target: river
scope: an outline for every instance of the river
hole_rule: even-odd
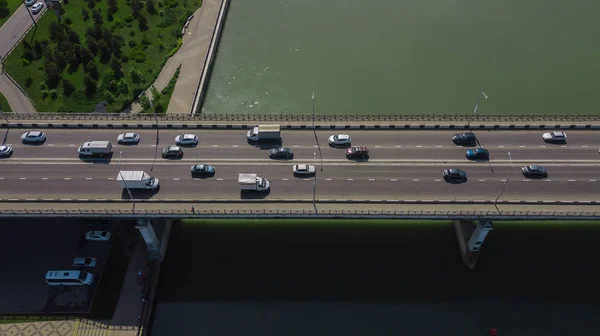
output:
[[[480,104],[478,112],[484,114],[572,114],[595,113],[596,93],[600,87],[597,80],[600,76],[600,44],[595,43],[600,26],[596,13],[600,12],[600,1],[518,0],[489,1],[473,0],[383,0],[375,1],[341,0],[275,0],[245,1],[231,0],[202,111],[208,113],[232,113],[311,114],[311,95],[315,90],[316,114],[470,114],[479,89],[483,89],[490,98]]]
[[[600,312],[600,291],[596,290],[600,279],[597,268],[600,251],[600,225],[515,224],[498,223],[485,242],[478,268],[471,272],[461,262],[452,226],[448,223],[414,225],[353,223],[329,224],[271,224],[258,221],[248,224],[174,224],[167,254],[162,269],[152,335],[167,335],[177,329],[177,335],[380,335],[396,334],[427,335],[485,335],[488,328],[498,328],[502,335],[582,335],[596,327],[593,317]]]

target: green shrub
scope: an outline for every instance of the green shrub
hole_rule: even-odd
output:
[[[130,57],[136,62],[139,63],[143,63],[146,59],[146,55],[142,50],[136,49],[135,49]]]
[[[41,82],[40,85],[40,90],[42,91],[47,89],[47,85],[43,82]]]
[[[124,19],[126,23],[130,23],[134,21],[134,17],[131,15],[128,16],[124,18]]]
[[[24,66],[24,67],[29,65],[30,63],[30,61],[29,60],[25,58],[21,58],[20,61],[22,66]]]
[[[52,100],[56,100],[58,97],[58,93],[56,89],[53,89],[49,91],[50,96]]]
[[[72,24],[72,19],[70,17],[66,17],[65,19],[64,17],[64,22],[65,24],[70,25]]]
[[[168,57],[171,57],[178,51],[182,44],[182,38],[179,38],[177,41],[177,45],[169,52]]]
[[[137,46],[137,42],[134,40],[130,40],[128,43],[129,47],[134,48]]]
[[[163,0],[164,4],[167,8],[173,8],[179,5],[179,0]]]

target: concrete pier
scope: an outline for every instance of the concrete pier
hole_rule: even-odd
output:
[[[471,251],[469,248],[468,243],[471,238],[477,224],[473,221],[454,220],[454,227],[460,252],[464,263],[469,267],[472,271],[477,263],[479,257],[480,251]]]

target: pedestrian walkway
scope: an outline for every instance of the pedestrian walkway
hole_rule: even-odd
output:
[[[67,320],[65,321],[49,321],[25,323],[5,324],[0,324],[0,335],[5,336],[65,336],[72,336],[78,322],[74,320]]]
[[[168,106],[167,113],[180,114],[186,114],[190,112],[192,106],[195,93],[202,72],[205,59],[208,52],[218,14],[223,0],[204,0],[201,7],[194,14],[194,16],[186,30],[181,48],[168,60],[155,81],[152,85],[159,91],[166,87],[180,65],[181,68],[177,83]],[[130,113],[138,113],[143,110],[138,100],[132,104]],[[152,97],[150,90],[146,90],[146,94],[151,101]]]

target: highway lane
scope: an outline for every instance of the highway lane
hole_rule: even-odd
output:
[[[404,199],[427,200],[489,200],[495,198],[510,173],[510,165],[500,165],[491,168],[486,165],[459,165],[453,166],[467,170],[469,182],[458,185],[446,183],[440,174],[445,165],[435,164],[431,165],[384,166],[380,165],[365,167],[354,165],[326,165],[323,172],[317,171],[317,199]],[[292,175],[291,165],[256,165],[248,166],[223,164],[217,167],[217,174],[210,178],[192,178],[189,171],[189,165],[183,164],[156,165],[150,173],[151,163],[124,163],[121,169],[134,170],[144,170],[161,180],[161,187],[158,192],[134,191],[134,198],[171,199],[175,198],[224,199],[257,198],[282,199],[312,198],[313,178],[297,178]],[[18,169],[4,169],[9,165],[0,165],[0,198],[128,198],[116,181],[117,167],[113,165],[54,164],[44,165],[23,165]],[[527,179],[521,174],[519,165],[514,167],[512,177],[501,199],[524,200],[600,200],[600,179],[597,165],[574,165],[566,167],[550,164],[548,179]],[[271,181],[272,191],[267,195],[240,194],[237,184],[237,173],[256,172]]]

